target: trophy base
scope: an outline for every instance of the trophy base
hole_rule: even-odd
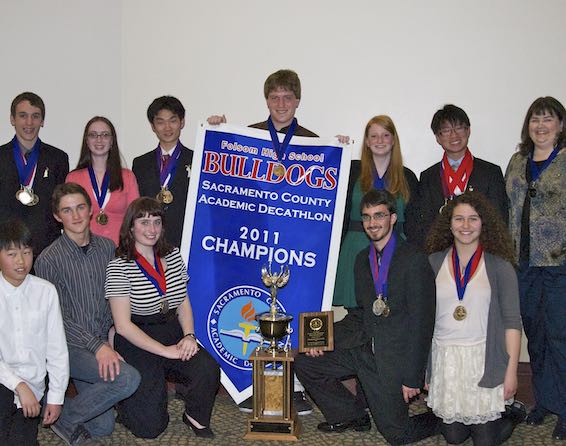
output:
[[[250,418],[248,421],[248,430],[244,438],[247,440],[267,440],[290,441],[298,441],[301,433],[301,424],[295,413],[291,420],[277,419],[270,420],[269,417],[263,417],[263,419],[256,419]]]

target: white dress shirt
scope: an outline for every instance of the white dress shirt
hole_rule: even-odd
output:
[[[46,400],[47,404],[63,404],[69,378],[69,362],[67,346],[57,291],[51,283],[32,275],[28,275],[20,286],[16,287],[7,282],[0,271],[0,384],[13,391],[19,383],[24,382],[29,386],[38,400],[42,399],[45,389],[45,375],[49,374],[49,389]],[[15,394],[14,403],[21,408],[19,398]]]

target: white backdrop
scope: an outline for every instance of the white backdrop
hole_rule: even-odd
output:
[[[77,163],[84,123],[98,113],[111,119],[117,128],[120,146],[129,167],[134,157],[155,147],[156,142],[145,117],[146,109],[153,98],[167,93],[179,97],[189,112],[182,140],[190,147],[194,144],[197,122],[214,113],[225,113],[232,124],[247,124],[265,119],[267,114],[263,96],[263,83],[267,75],[280,68],[292,68],[300,74],[304,93],[298,113],[300,123],[321,135],[348,134],[356,140],[353,150],[357,156],[364,125],[373,114],[390,114],[398,128],[406,165],[418,174],[442,156],[429,127],[433,113],[445,103],[453,103],[467,110],[472,124],[470,147],[474,154],[505,167],[517,144],[525,112],[534,98],[550,94],[566,104],[565,59],[566,33],[563,20],[566,15],[565,0],[477,0],[469,2],[446,0],[363,0],[348,2],[341,0],[288,0],[279,2],[264,0],[217,1],[173,0],[162,2],[147,0],[0,0],[0,108],[4,114],[0,124],[0,140],[3,144],[14,136],[9,121],[9,106],[14,96],[27,89],[39,93],[47,106],[45,127],[40,135],[43,140],[68,151],[72,167]]]

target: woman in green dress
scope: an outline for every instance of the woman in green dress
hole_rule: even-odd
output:
[[[416,222],[418,189],[418,181],[414,173],[403,165],[399,137],[392,119],[384,114],[370,119],[365,128],[361,160],[352,160],[342,236],[333,301],[333,305],[351,308],[357,307],[354,288],[354,262],[357,254],[368,245],[369,241],[363,229],[359,208],[362,196],[371,189],[386,189],[397,198],[397,218],[396,228],[397,234],[411,241]]]

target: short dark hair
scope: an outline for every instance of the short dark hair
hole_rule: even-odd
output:
[[[558,135],[558,139],[555,143],[562,147],[566,146],[566,130],[564,126],[564,121],[566,118],[566,112],[564,107],[558,100],[553,97],[548,96],[546,97],[539,97],[532,103],[527,112],[521,132],[521,141],[518,146],[521,153],[526,156],[534,150],[534,144],[529,134],[529,122],[533,115],[538,115],[547,112],[558,119],[562,125],[562,129]]]
[[[59,210],[59,205],[61,200],[64,196],[74,194],[78,194],[82,195],[90,210],[92,207],[92,202],[86,190],[80,185],[76,183],[70,182],[60,184],[55,187],[52,196],[52,213],[57,214]]]
[[[32,92],[23,92],[16,96],[13,100],[11,104],[11,116],[15,117],[16,112],[16,108],[18,104],[24,101],[28,101],[31,105],[40,109],[43,121],[45,118],[45,104],[40,96]]]
[[[140,197],[131,202],[126,211],[120,230],[118,246],[116,250],[116,255],[129,261],[135,259],[135,240],[132,231],[135,220],[147,216],[159,216],[162,220],[162,231],[158,240],[155,246],[156,253],[159,257],[163,257],[168,254],[173,250],[173,246],[168,243],[165,238],[165,224],[164,211],[160,202],[153,198],[147,197]]]
[[[147,117],[149,121],[152,125],[157,114],[163,109],[168,110],[179,117],[179,119],[184,120],[186,111],[180,100],[175,97],[171,96],[162,96],[153,100],[147,110]]]
[[[470,125],[470,121],[468,116],[464,110],[452,104],[446,104],[442,109],[438,110],[434,115],[431,122],[431,128],[435,136],[439,132],[442,124],[446,122],[455,125],[466,125],[468,128]]]
[[[0,250],[7,250],[14,247],[20,248],[23,247],[27,248],[32,247],[32,233],[23,221],[16,219],[10,219],[0,223]]]
[[[390,192],[386,190],[382,190],[370,189],[367,193],[363,195],[360,204],[360,214],[363,213],[364,208],[368,207],[373,206],[385,205],[391,214],[397,214],[396,203],[396,199]]]
[[[278,88],[282,88],[290,91],[294,93],[297,99],[301,99],[301,84],[298,76],[295,71],[287,69],[281,69],[269,75],[264,84],[264,96],[266,100],[270,93]]]

